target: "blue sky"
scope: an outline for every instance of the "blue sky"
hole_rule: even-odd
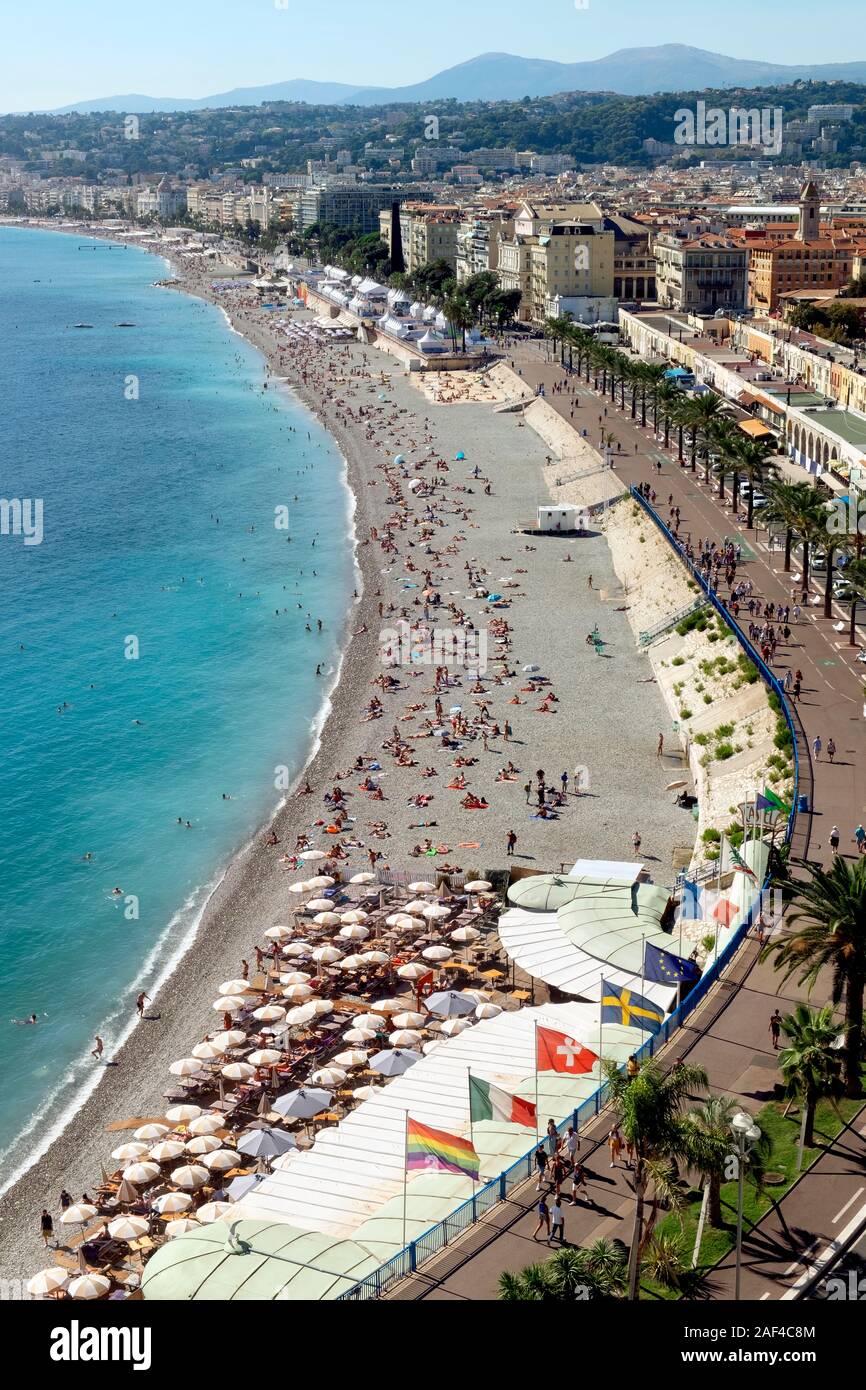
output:
[[[566,61],[598,58],[618,48],[680,42],[736,56],[783,62],[824,62],[866,59],[866,41],[858,48],[855,36],[863,32],[861,0],[773,0],[760,6],[752,0],[719,0],[715,4],[689,0],[588,0],[588,8],[576,9],[575,0],[317,0],[53,0],[0,0],[0,110],[39,109],[117,93],[140,92],[155,96],[198,97],[240,86],[257,85],[299,77],[390,86],[418,81],[481,52],[495,50]]]

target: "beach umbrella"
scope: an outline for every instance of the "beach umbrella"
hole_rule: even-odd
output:
[[[170,1192],[157,1197],[152,1204],[154,1210],[163,1217],[188,1210],[192,1203],[192,1198],[188,1193]]]
[[[332,964],[338,962],[342,959],[342,952],[333,946],[323,946],[315,949],[312,953],[313,960],[320,964]]]
[[[299,860],[305,862],[312,862],[326,859],[328,856],[324,851],[316,849],[312,849],[303,852],[298,855]]]
[[[213,1201],[198,1208],[196,1214],[200,1223],[205,1224],[212,1224],[223,1219],[229,1214],[235,1214],[235,1208],[233,1203],[222,1201]]]
[[[368,1052],[362,1049],[351,1048],[347,1050],[339,1053],[333,1059],[339,1066],[351,1069],[357,1067],[366,1065],[368,1058]]]
[[[353,1094],[354,1098],[363,1101],[373,1098],[382,1094],[384,1087],[372,1085],[366,1085],[356,1088]]]
[[[330,927],[336,926],[340,923],[340,919],[339,915],[330,910],[318,912],[313,919],[315,925]]]
[[[220,995],[242,995],[253,992],[251,986],[248,981],[241,979],[236,979],[225,982],[220,985]]]
[[[323,890],[334,886],[336,880],[332,877],[325,875],[321,875],[308,880],[308,886],[312,890]]]
[[[405,1008],[406,1000],[391,998],[371,1003],[370,1008],[371,1012],[388,1015],[402,1012]]]
[[[31,1297],[45,1297],[66,1287],[71,1277],[69,1272],[57,1266],[53,1266],[42,1270],[28,1280],[26,1288]]]
[[[235,1013],[241,1010],[245,1007],[246,1003],[245,999],[237,995],[220,996],[212,1005],[213,1010],[219,1012]]]
[[[209,1135],[225,1128],[225,1117],[214,1113],[206,1113],[189,1123],[188,1129],[194,1136]]]
[[[392,1021],[396,1029],[411,1029],[424,1028],[428,1021],[426,1015],[416,1011],[407,1011],[393,1017]]]
[[[233,1202],[238,1202],[249,1192],[257,1187],[264,1178],[259,1174],[245,1174],[232,1179],[225,1191]],[[285,1134],[284,1138],[291,1138]]]
[[[358,954],[346,956],[340,963],[340,970],[347,972],[363,969],[366,963],[363,956]]]
[[[401,910],[403,913],[411,915],[415,917],[423,916],[428,904],[419,899],[414,899],[403,906]]]
[[[218,1047],[221,1054],[234,1048],[241,1046],[247,1041],[247,1035],[243,1030],[237,1029],[233,1029],[218,1033],[213,1037],[212,1042],[214,1046]]]
[[[202,1114],[202,1108],[194,1104],[181,1104],[166,1111],[166,1119],[173,1124],[185,1125]],[[193,1054],[197,1051],[194,1047]]]
[[[119,1183],[116,1195],[118,1203],[128,1205],[138,1200],[139,1196],[138,1190],[133,1183],[124,1180]]]
[[[299,895],[312,890],[312,882],[308,880],[304,880],[295,883],[288,886],[288,892]]]
[[[303,957],[309,954],[312,948],[310,943],[305,941],[297,941],[283,948],[282,954],[288,958],[296,958]]]
[[[384,1075],[393,1076],[401,1075],[417,1062],[421,1058],[421,1054],[416,1051],[401,1049],[381,1051],[371,1059],[369,1064],[371,1069]]]
[[[424,895],[436,893],[436,887],[428,881],[419,881],[408,884],[408,891],[414,893]]]
[[[440,962],[449,960],[453,957],[453,952],[444,946],[433,946],[422,951],[422,955],[425,960],[433,962]]]
[[[83,1225],[97,1215],[97,1207],[89,1203],[78,1203],[70,1206],[61,1215],[59,1219],[60,1223],[66,1225]]]
[[[480,1020],[489,1019],[498,1016],[503,1011],[501,1007],[489,1002],[484,1002],[477,1005],[475,1012],[476,1018]]]
[[[253,1012],[253,1017],[262,1022],[275,1022],[283,1020],[286,1012],[285,1009],[277,1005],[265,1005]],[[291,988],[298,989],[307,987],[296,986]]]
[[[304,985],[308,984],[312,977],[308,972],[300,971],[294,971],[280,976],[280,981],[284,986],[299,985]]]
[[[465,451],[460,450],[456,455],[456,461],[465,461],[466,457]]]
[[[162,1138],[170,1132],[169,1126],[161,1123],[148,1123],[136,1129],[133,1136],[135,1140],[150,1143]]]
[[[409,929],[416,929],[418,924],[411,915],[404,912],[397,912],[386,917],[386,925],[398,930]]]
[[[353,1021],[355,1027],[367,1029],[371,1030],[375,1033],[382,1030],[384,1023],[384,1019],[380,1014],[368,1013],[356,1016]]]
[[[193,1191],[205,1185],[209,1181],[210,1175],[207,1168],[194,1164],[180,1167],[173,1172],[170,1179],[175,1186],[184,1190]]]
[[[275,1049],[266,1048],[264,1049],[259,1049],[250,1053],[247,1060],[251,1064],[256,1067],[269,1067],[278,1064],[282,1058],[283,1053]]]
[[[139,1239],[149,1232],[150,1224],[148,1220],[140,1216],[128,1216],[124,1215],[110,1222],[108,1226],[108,1232],[114,1239],[121,1240],[126,1242]]]
[[[277,924],[265,930],[264,935],[267,939],[274,941],[284,940],[292,936],[292,931],[288,926]]]
[[[304,982],[289,985],[282,990],[283,997],[294,1002],[303,1002],[309,999],[314,992],[310,985]],[[285,1017],[285,1012],[283,1009],[280,1016]]]
[[[222,1141],[215,1134],[211,1135],[204,1134],[196,1136],[186,1142],[185,1147],[188,1153],[195,1155],[201,1155],[216,1151],[218,1148],[222,1147]]]
[[[388,1040],[389,1046],[399,1048],[403,1047],[410,1048],[416,1047],[422,1040],[421,1033],[416,1030],[405,1028],[397,1028],[391,1034]]]
[[[315,1011],[310,1004],[305,1004],[296,1007],[288,1011],[285,1018],[285,1023],[288,1028],[303,1026],[309,1023],[316,1017]]]
[[[320,913],[329,911],[332,907],[331,903],[328,899],[320,898],[309,901],[305,906],[306,912]]]
[[[137,1185],[149,1183],[159,1176],[160,1171],[158,1163],[148,1160],[136,1162],[124,1169],[122,1175],[123,1179]]]
[[[341,921],[345,924],[349,925],[366,922],[370,914],[359,908],[349,910],[341,915]]]
[[[197,1220],[189,1218],[178,1218],[167,1223],[164,1230],[164,1234],[167,1239],[172,1239],[177,1237],[197,1228],[200,1224]]]
[[[341,938],[349,940],[365,940],[370,934],[369,929],[359,924],[349,924],[341,927],[339,934]]]
[[[438,904],[432,904],[424,909],[424,917],[429,921],[441,920],[450,917],[450,910],[445,906]]]
[[[245,1062],[235,1062],[228,1064],[221,1069],[221,1074],[228,1080],[241,1082],[248,1081],[255,1076],[255,1067]]]
[[[204,1156],[201,1161],[208,1170],[214,1172],[225,1172],[239,1165],[239,1155],[234,1149],[220,1148]]]
[[[195,1058],[184,1058],[172,1063],[169,1068],[170,1073],[175,1076],[182,1077],[195,1075],[202,1070],[201,1061]]]
[[[237,1144],[238,1151],[246,1155],[261,1158],[272,1158],[297,1149],[297,1144],[292,1136],[282,1131],[269,1128],[264,1128],[251,1131],[241,1136]]]
[[[310,1078],[314,1085],[331,1088],[342,1084],[347,1078],[347,1073],[343,1068],[326,1066],[314,1071]]]
[[[379,950],[370,950],[362,953],[361,958],[365,963],[380,965],[389,963],[390,959],[388,954]]]
[[[396,973],[400,978],[411,981],[417,981],[430,973],[429,967],[421,962],[411,962],[398,968]]]
[[[67,1292],[71,1298],[81,1300],[97,1300],[105,1297],[111,1286],[111,1280],[105,1275],[95,1273],[81,1275],[71,1280],[67,1287]]]
[[[326,1109],[332,1098],[332,1092],[322,1089],[301,1088],[285,1093],[276,1099],[272,1108],[278,1113],[287,1117],[302,1119],[308,1119]]]
[[[444,1017],[458,1017],[474,1012],[476,1001],[471,997],[455,991],[444,991],[431,995],[426,1001],[426,1006],[429,1012]]]
[[[376,882],[376,874],[368,872],[360,872],[351,877],[349,881],[350,885],[368,885]]]
[[[178,1157],[184,1152],[184,1144],[177,1140],[163,1140],[154,1145],[149,1151],[149,1156],[154,1162],[161,1163],[169,1162]]]
[[[454,940],[462,944],[468,944],[478,939],[482,935],[478,930],[470,926],[465,926],[459,928],[450,934],[450,939]]]
[[[363,1027],[352,1027],[345,1032],[342,1036],[342,1041],[352,1044],[363,1044],[374,1040],[377,1035],[374,1029]]]
[[[540,666],[534,663],[529,663],[523,667],[523,672],[527,674],[536,673],[540,672]]]
[[[215,1041],[205,1041],[195,1045],[192,1051],[192,1056],[200,1061],[210,1061],[220,1057],[224,1054],[225,1049],[218,1046]]]
[[[465,884],[465,891],[474,893],[487,892],[492,888],[492,884],[488,881],[484,880],[475,880]]]
[[[123,1145],[112,1151],[111,1157],[120,1162],[131,1162],[144,1156],[148,1151],[148,1145],[142,1142],[132,1142]]]
[[[437,1025],[439,1031],[446,1036],[450,1037],[458,1034],[472,1026],[471,1020],[466,1018],[459,1018],[456,1017],[448,1019]]]

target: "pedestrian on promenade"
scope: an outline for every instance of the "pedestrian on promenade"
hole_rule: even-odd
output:
[[[559,1137],[556,1124],[552,1117],[550,1118],[547,1125],[547,1142],[549,1155],[552,1159],[556,1155],[559,1144]]]
[[[830,763],[832,764],[834,760],[836,752],[836,746],[832,737],[828,739],[827,746],[827,755]]]
[[[542,1144],[538,1146],[534,1156],[537,1172],[537,1184],[536,1191],[540,1193],[545,1178],[547,1166],[547,1154]]]
[[[607,1139],[608,1146],[611,1157],[610,1167],[613,1168],[617,1165],[621,1156],[623,1147],[623,1141],[619,1125],[615,1124],[609,1132]]]
[[[549,1209],[545,1195],[542,1195],[536,1207],[538,1222],[533,1234],[533,1240],[537,1240],[539,1232],[544,1231],[549,1244],[551,1234],[550,1225],[550,1214]]]
[[[834,855],[838,853],[840,841],[840,833],[838,827],[834,824],[830,832],[829,841],[830,849]]]
[[[579,1192],[583,1199],[588,1205],[594,1206],[595,1204],[588,1190],[585,1171],[582,1165],[576,1161],[572,1177],[572,1186],[571,1205],[578,1205],[578,1194]]]
[[[778,1050],[782,1017],[781,1013],[777,1008],[770,1018],[769,1025],[774,1050]]]
[[[47,1248],[53,1237],[53,1220],[47,1209],[43,1208],[40,1220],[40,1228],[44,1246]]]
[[[563,1209],[560,1197],[556,1196],[553,1203],[552,1214],[552,1226],[550,1240],[558,1240],[563,1244],[565,1243],[564,1230],[564,1216]]]
[[[812,747],[814,756],[817,762],[820,760],[820,755],[822,748],[822,742],[820,735],[816,735],[813,741]]]
[[[575,1131],[573,1126],[569,1126],[563,1142],[563,1147],[567,1160],[573,1169],[580,1146],[580,1142],[579,1137]]]
[[[854,832],[854,838],[856,842],[858,850],[858,854],[863,854],[866,849],[866,829],[859,823]]]

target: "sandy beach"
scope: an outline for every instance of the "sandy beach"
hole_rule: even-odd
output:
[[[544,469],[548,446],[516,413],[494,413],[495,389],[467,403],[432,401],[387,354],[356,342],[294,343],[277,326],[284,319],[310,317],[262,310],[253,290],[212,291],[218,268],[206,272],[178,266],[179,288],[222,305],[235,328],[266,355],[271,374],[299,395],[339,441],[356,501],[357,558],[364,586],[348,617],[342,670],[316,758],[297,776],[313,793],[290,796],[285,808],[232,863],[206,910],[196,940],[70,1125],[0,1202],[0,1277],[27,1278],[41,1263],[38,1218],[43,1205],[56,1212],[61,1186],[78,1196],[96,1181],[113,1144],[104,1126],[125,1117],[162,1115],[169,1066],[215,1025],[210,1002],[273,923],[290,920],[293,853],[301,838],[330,854],[340,845],[340,868],[349,874],[372,867],[427,878],[446,867],[475,875],[505,865],[508,832],[515,833],[514,865],[548,870],[569,867],[578,856],[632,859],[632,831],[643,834],[641,857],[658,883],[673,883],[673,857],[691,847],[695,829],[664,788],[672,773],[655,758],[658,736],[671,722],[628,619],[627,604],[604,537],[531,537],[519,529],[550,496]],[[394,636],[401,624],[486,641],[487,661],[437,671],[435,662],[394,660]],[[557,793],[568,773],[567,794],[559,807],[548,796],[541,820],[534,790],[539,769]],[[585,638],[596,626],[606,644],[600,656]]]

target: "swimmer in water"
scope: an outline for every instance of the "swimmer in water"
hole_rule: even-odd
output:
[[[34,1013],[26,1019],[19,1019],[15,1018],[10,1021],[14,1024],[22,1026],[35,1025],[38,1023],[37,1015]]]

